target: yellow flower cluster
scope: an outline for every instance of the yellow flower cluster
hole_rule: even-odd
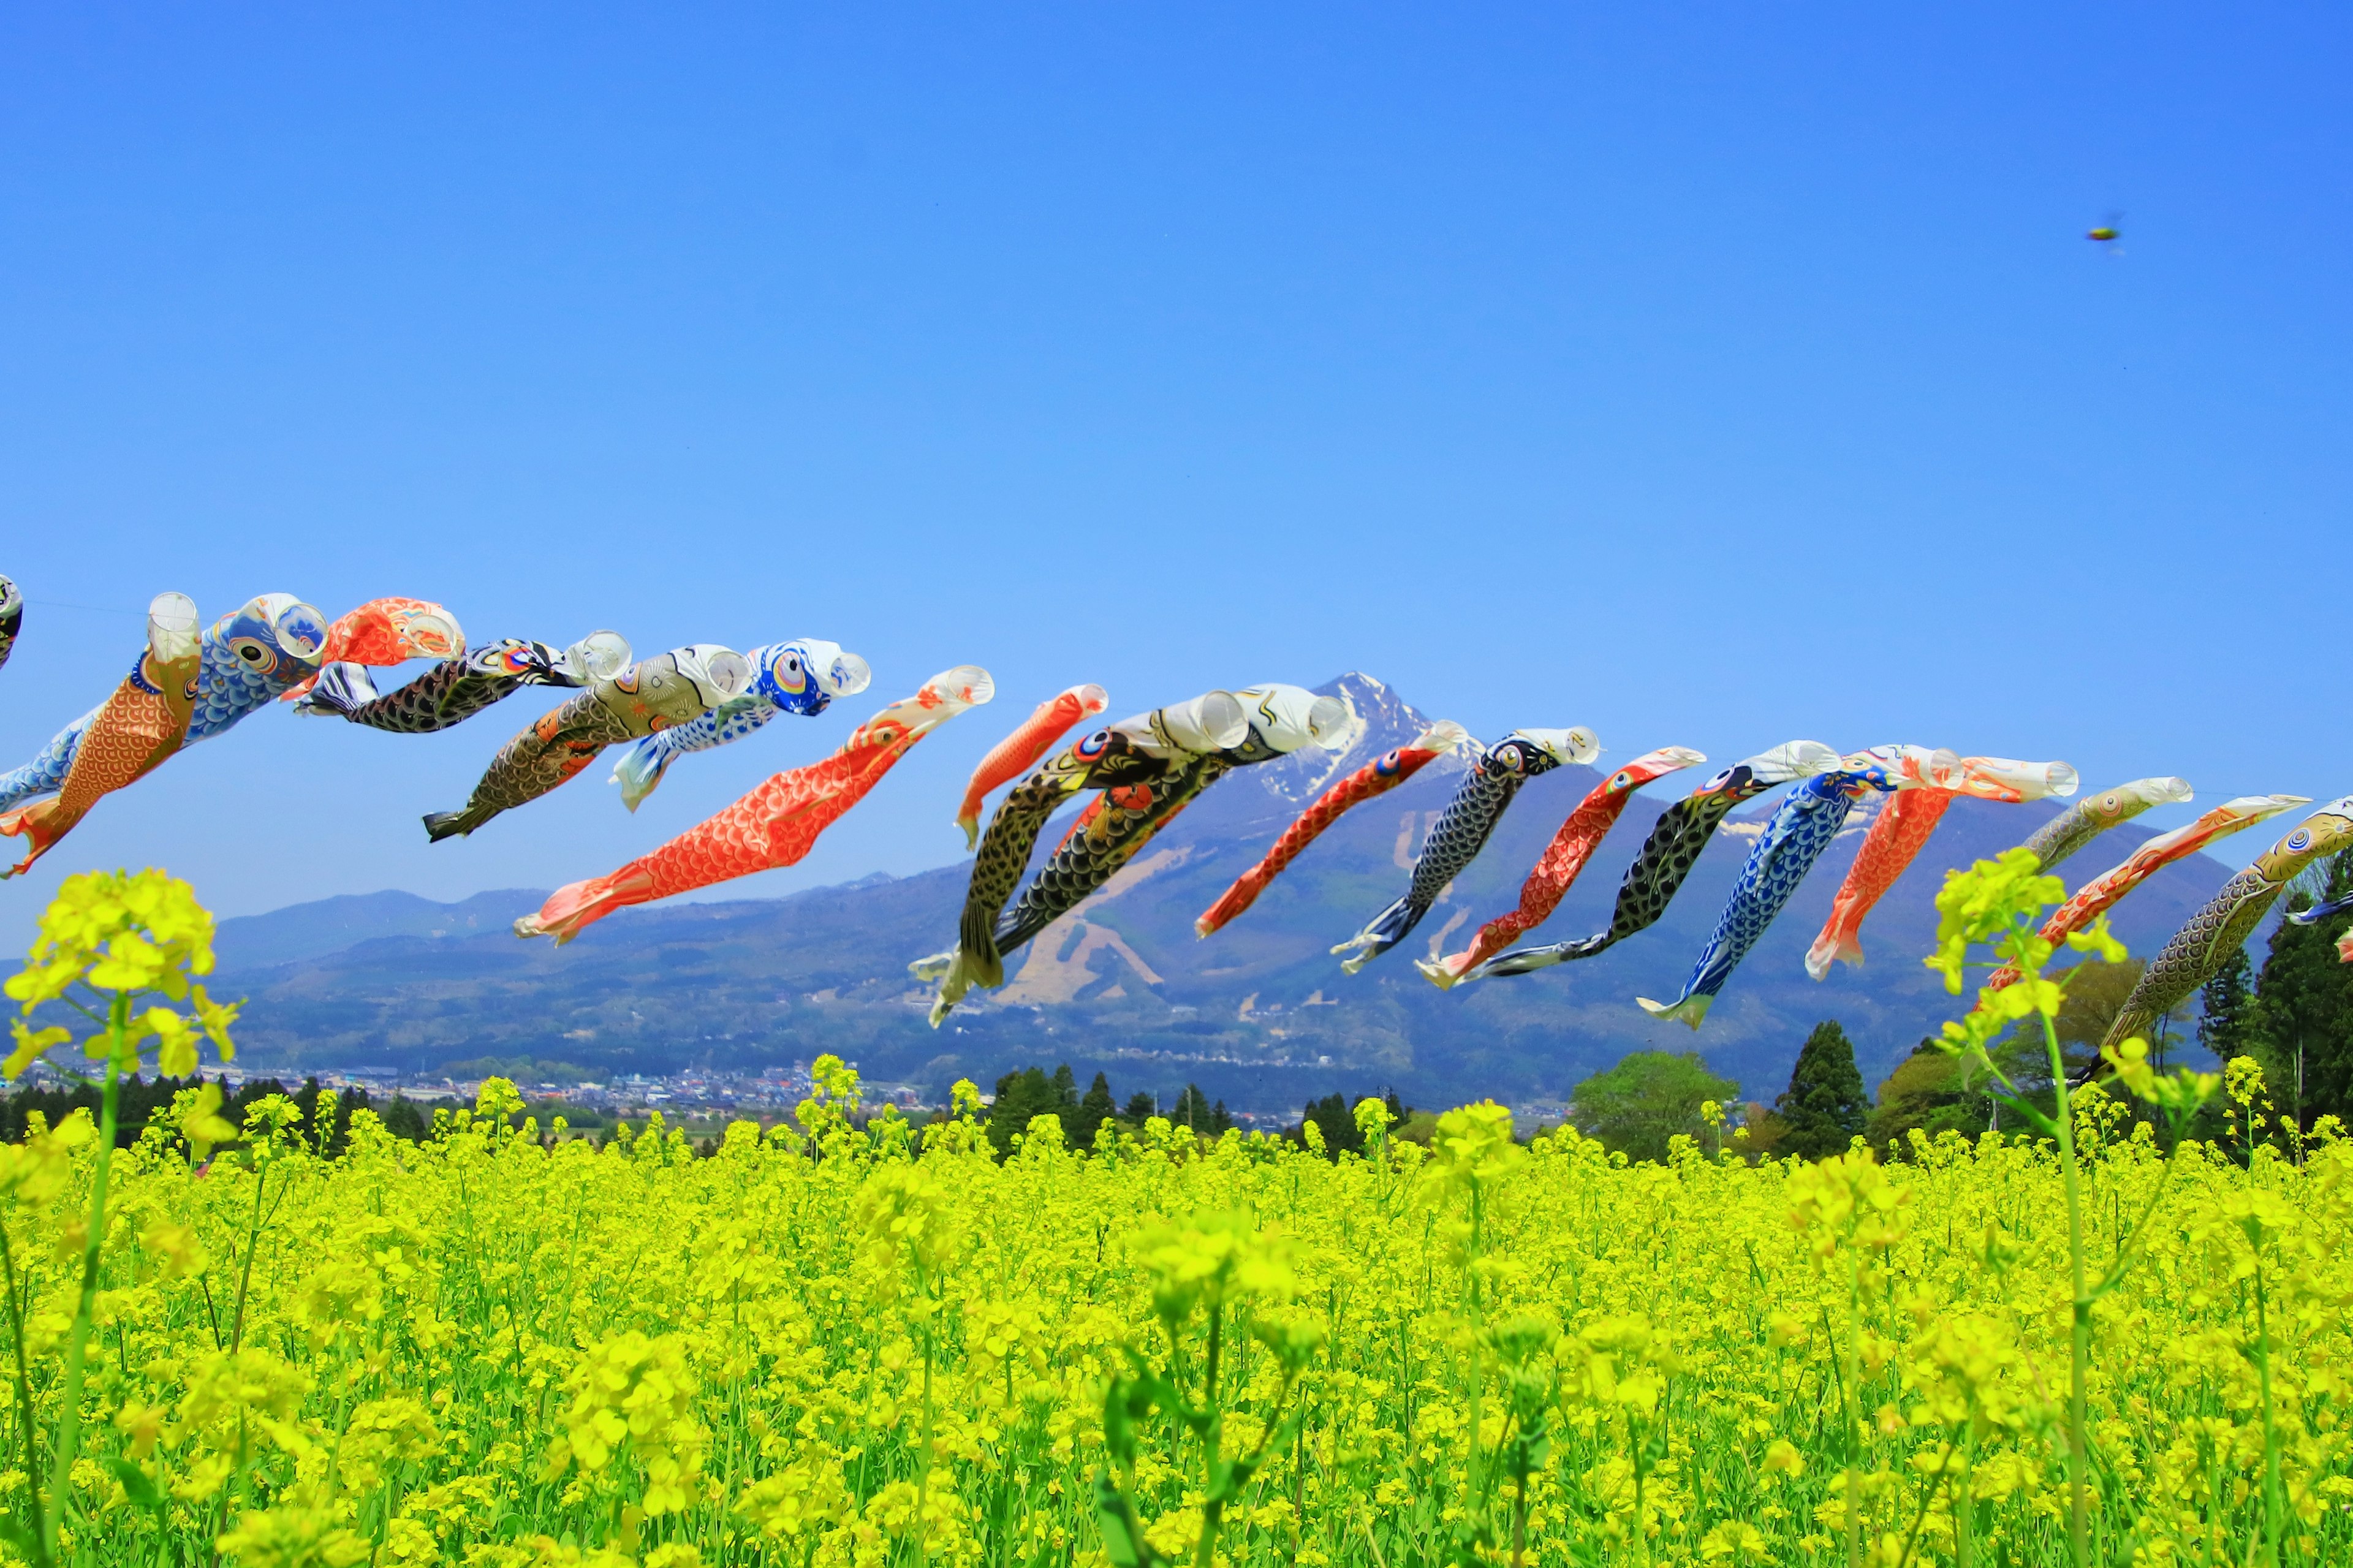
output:
[[[470,1115],[412,1147],[358,1116],[349,1153],[331,1161],[264,1125],[199,1173],[160,1125],[119,1157],[82,1426],[57,1560],[254,1563],[666,1564],[1104,1563],[1098,1479],[1108,1468],[1136,1521],[1135,1559],[1198,1555],[1208,1494],[1198,1445],[1214,1417],[1229,1485],[1213,1554],[1224,1562],[1390,1568],[1444,1561],[1738,1563],[1842,1561],[1850,1529],[1869,1562],[2066,1562],[2064,1406],[2072,1328],[2061,1170],[2050,1147],[2010,1139],[1917,1141],[1905,1161],[1754,1165],[1683,1148],[1672,1164],[1624,1166],[1571,1131],[1516,1145],[1493,1108],[1472,1108],[1420,1147],[1335,1161],[1240,1133],[1189,1150],[1158,1129],[1081,1153],[1036,1137],[1002,1165],[973,1137],[911,1154],[865,1129],[824,1152],[742,1126],[706,1159],[659,1121],[602,1150]],[[2327,1140],[2298,1166],[2259,1148],[2251,1168],[2200,1144],[2180,1151],[2138,1271],[2095,1308],[2088,1403],[2099,1561],[2242,1562],[2263,1521],[2268,1452],[2287,1516],[2286,1561],[2353,1560],[2353,1146]],[[0,1186],[37,1431],[55,1424],[60,1338],[79,1281],[69,1226],[94,1153],[80,1118],[6,1152]],[[2146,1130],[2105,1142],[2084,1167],[2091,1254],[2107,1259],[2168,1163]],[[1124,1469],[1105,1447],[1105,1390],[1146,1373],[1170,1394],[1137,1407]],[[0,1500],[22,1531],[23,1423],[12,1419]]]
[[[599,1147],[533,1124],[503,1081],[411,1145],[361,1111],[341,1156],[302,1140],[291,1104],[265,1100],[233,1128],[196,1094],[112,1155],[83,1113],[0,1151],[0,1280],[12,1371],[0,1426],[0,1561],[447,1568],[1324,1568],[2322,1563],[2353,1562],[2353,1146],[2327,1126],[2287,1156],[2254,1140],[2175,1147],[2100,1088],[2063,1095],[2043,1135],[1925,1138],[1804,1166],[1676,1145],[1667,1164],[1631,1164],[1569,1129],[1522,1142],[1500,1106],[1450,1110],[1426,1145],[1395,1137],[1378,1101],[1356,1107],[1367,1152],[1334,1157],[1256,1134],[1202,1142],[1160,1119],[1076,1151],[1044,1116],[997,1162],[963,1083],[944,1123],[863,1116],[855,1073],[828,1058],[796,1128],[734,1124],[707,1157],[659,1118]],[[198,970],[204,947],[128,881],[100,889],[121,912],[44,935],[75,958],[29,986],[92,984],[100,966],[181,944],[148,986]],[[1966,883],[1949,910],[1957,925],[1997,923]],[[2155,1103],[2140,1057],[2124,1056],[2116,1081]],[[1993,867],[2031,903],[2031,867]],[[2260,1086],[2232,1071],[2246,1128]]]

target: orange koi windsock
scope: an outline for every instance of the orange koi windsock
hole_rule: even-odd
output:
[[[167,593],[157,596],[149,608],[147,649],[116,689],[90,718],[58,795],[0,815],[0,836],[25,837],[29,846],[19,864],[0,871],[0,879],[26,871],[79,823],[99,799],[135,782],[183,746],[190,725],[202,653],[196,606],[185,595]]]
[[[1399,785],[1429,763],[1468,740],[1467,731],[1453,721],[1444,720],[1428,728],[1409,744],[1387,753],[1330,786],[1284,830],[1262,859],[1239,877],[1195,923],[1198,934],[1205,938],[1248,910],[1269,883],[1344,813]]]
[[[2211,809],[2188,824],[2147,840],[2121,863],[2083,885],[2047,919],[2040,932],[2043,940],[2055,944],[2082,930],[2158,870],[2203,848],[2218,839],[2256,825],[2289,809],[2310,803],[2308,797],[2276,795],[2237,797]],[[1989,991],[2005,989],[2021,978],[2015,967],[2004,966],[1991,975],[1984,988]]]
[[[318,662],[322,668],[339,661],[379,668],[399,665],[412,658],[448,659],[464,656],[467,644],[457,618],[445,607],[433,602],[391,595],[365,603],[331,623]],[[278,700],[291,702],[309,693],[320,677],[314,672],[281,693]]]
[[[1032,769],[1062,735],[1080,721],[1105,710],[1109,699],[1103,687],[1090,683],[1075,686],[1039,705],[1020,725],[987,753],[975,770],[955,821],[966,835],[968,851],[978,843],[980,814],[986,795]]]
[[[1858,933],[1864,918],[1923,849],[1951,802],[1961,795],[2014,804],[2053,796],[2071,797],[2078,786],[2077,773],[2066,763],[2024,763],[2000,758],[1957,758],[1957,766],[1936,772],[1926,787],[1892,794],[1873,824],[1834,900],[1831,914],[1805,957],[1806,972],[1818,982],[1826,976],[1833,961],[1860,965],[1863,960]]]
[[[607,875],[568,885],[551,895],[538,913],[514,921],[517,936],[554,935],[560,945],[617,910],[796,863],[808,852],[822,831],[859,802],[916,742],[951,718],[992,699],[995,687],[987,670],[963,665],[932,679],[914,697],[886,709],[855,731],[833,755],[810,765],[776,773],[712,817]]]
[[[1639,788],[1672,773],[1706,761],[1701,752],[1672,745],[1643,754],[1597,785],[1571,813],[1525,881],[1518,908],[1482,925],[1467,949],[1443,958],[1417,961],[1417,969],[1442,989],[1448,989],[1468,971],[1500,952],[1518,937],[1548,919]]]

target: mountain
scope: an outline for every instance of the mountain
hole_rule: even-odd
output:
[[[1529,783],[1483,852],[1401,947],[1350,978],[1328,952],[1402,891],[1413,853],[1467,764],[1449,757],[1334,826],[1239,920],[1204,942],[1190,923],[1327,783],[1417,734],[1428,721],[1379,681],[1354,673],[1319,689],[1345,700],[1354,716],[1346,745],[1244,769],[1212,788],[1102,891],[1012,959],[1004,990],[973,994],[934,1032],[905,963],[952,942],[969,863],[765,900],[657,905],[607,918],[566,948],[514,939],[507,924],[543,895],[502,890],[447,906],[396,892],[331,900],[221,924],[218,994],[248,997],[238,1037],[255,1064],[282,1068],[385,1065],[409,1073],[487,1056],[566,1062],[600,1073],[760,1067],[835,1050],[874,1077],[933,1089],[1034,1062],[1107,1073],[1122,1098],[1138,1088],[1171,1094],[1188,1080],[1243,1109],[1294,1108],[1312,1095],[1393,1086],[1412,1103],[1550,1100],[1632,1048],[1698,1049],[1755,1099],[1776,1094],[1813,1022],[1841,1019],[1872,1082],[1960,1005],[1919,963],[1934,942],[1933,895],[1946,869],[2018,844],[2058,807],[1957,801],[1926,851],[1873,913],[1862,934],[1868,963],[1813,983],[1801,963],[1870,817],[1862,808],[1733,980],[1699,1032],[1649,1018],[1632,998],[1672,996],[1695,958],[1776,795],[1727,820],[1658,926],[1590,961],[1439,993],[1409,960],[1460,946],[1481,921],[1515,905],[1520,879],[1599,773],[1567,767]],[[2220,861],[2200,855],[2163,872],[2117,908],[2116,928],[2136,952],[2151,953],[2229,875]],[[1620,875],[1665,802],[1640,795],[1537,941],[1605,925]],[[2129,824],[2107,834],[2065,869],[2080,877],[2112,865],[2151,834]]]

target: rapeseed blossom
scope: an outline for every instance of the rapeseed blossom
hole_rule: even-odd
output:
[[[1947,1134],[1803,1166],[1680,1143],[1667,1164],[1629,1163],[1570,1128],[1527,1140],[1497,1105],[1447,1111],[1428,1147],[1402,1139],[1378,1100],[1354,1108],[1366,1152],[1335,1153],[1236,1131],[1208,1141],[1159,1119],[1077,1150],[1042,1121],[1000,1163],[961,1084],[951,1118],[924,1128],[863,1114],[856,1074],[830,1061],[797,1124],[730,1127],[706,1159],[660,1120],[605,1144],[544,1137],[501,1082],[409,1145],[362,1110],[339,1157],[304,1138],[290,1102],[259,1103],[236,1125],[199,1089],[119,1151],[92,1229],[100,1128],[83,1112],[0,1149],[0,1282],[25,1370],[0,1427],[0,1561],[317,1568],[1231,1568],[2053,1564],[2071,1561],[2071,1386],[2078,1297],[2087,1321],[2090,1561],[2158,1563],[2353,1562],[2353,1147],[2332,1124],[2283,1142],[2250,1066],[2228,1071],[2232,1137],[2175,1145],[2099,1092],[2073,1103],[2082,1247],[2096,1278],[2075,1290],[2065,1163],[2051,1137]],[[152,883],[78,895],[35,963],[74,947],[84,984],[132,927],[185,978],[209,946]],[[2034,878],[2011,868],[2000,896],[1965,889],[1949,913],[1965,936]],[[85,1259],[97,1257],[85,1377],[69,1383]],[[2144,1054],[2118,1052],[2114,1085],[2164,1110]],[[49,1482],[71,1393],[74,1436],[61,1487]]]

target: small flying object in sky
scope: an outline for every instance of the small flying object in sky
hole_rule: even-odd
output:
[[[2091,241],[2103,244],[2112,244],[2120,238],[2121,214],[2113,215],[2103,223],[2087,230],[2084,237]]]

